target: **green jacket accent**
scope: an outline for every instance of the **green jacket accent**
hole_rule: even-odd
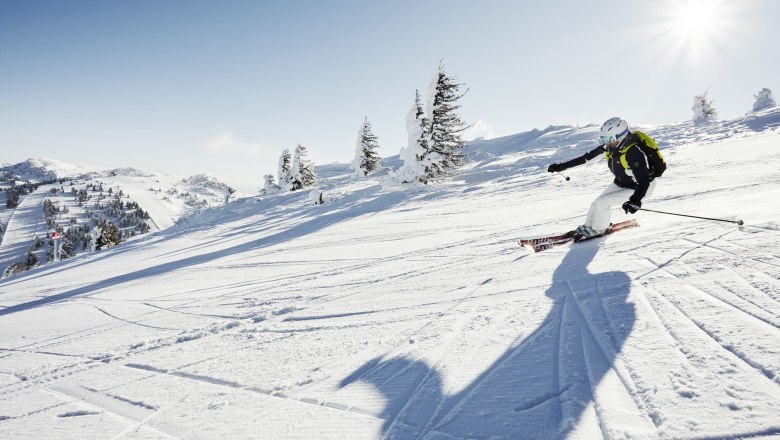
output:
[[[608,148],[601,145],[577,158],[561,164],[564,169],[583,164],[602,154],[606,155],[607,164],[610,170],[615,175],[614,183],[623,188],[634,189],[634,193],[631,197],[630,201],[640,201],[645,196],[650,184],[653,179],[662,175],[666,169],[666,164],[655,141],[643,132],[630,132],[619,149]]]
[[[628,136],[625,147],[621,148],[618,153],[619,161],[626,171],[630,168],[626,158],[626,154],[633,146],[638,146],[646,157],[651,179],[663,175],[666,169],[666,163],[656,142],[648,135],[640,131],[635,131]],[[606,159],[609,163],[614,154],[609,149],[606,149]]]

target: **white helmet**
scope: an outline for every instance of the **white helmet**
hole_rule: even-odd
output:
[[[603,123],[600,130],[600,140],[602,144],[610,144],[617,140],[617,141],[621,142],[625,139],[629,132],[629,128],[627,122],[619,117],[612,117]]]

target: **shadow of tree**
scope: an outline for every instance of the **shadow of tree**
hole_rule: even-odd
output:
[[[635,321],[634,305],[626,301],[630,291],[630,278],[623,272],[588,273],[587,267],[598,251],[598,246],[591,244],[571,248],[552,276],[552,282],[545,294],[554,301],[551,309],[541,325],[526,337],[512,345],[464,389],[454,395],[444,395],[442,374],[422,361],[400,357],[386,359],[379,357],[371,360],[341,382],[342,388],[358,381],[369,383],[383,395],[386,404],[380,416],[384,421],[383,438],[464,438],[563,439],[572,432],[588,407],[594,403],[594,389],[613,365],[613,361],[632,329]],[[603,423],[597,410],[591,409],[599,418],[599,424]]]

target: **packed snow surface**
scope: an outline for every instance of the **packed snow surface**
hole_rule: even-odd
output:
[[[716,439],[780,437],[780,146],[780,110],[776,107],[745,118],[699,127],[683,124],[642,128],[659,141],[669,166],[644,208],[732,220],[743,219],[744,225],[641,212],[635,216],[642,226],[589,242],[530,255],[515,239],[565,231],[581,222],[591,201],[611,180],[603,159],[566,171],[571,180],[544,172],[548,163],[572,158],[594,147],[595,127],[555,127],[472,145],[471,161],[447,184],[411,189],[393,185],[383,176],[354,180],[346,165],[317,170],[327,204],[312,205],[308,191],[243,199],[193,215],[188,221],[107,250],[48,265],[0,282],[0,438],[117,439],[311,438]],[[614,221],[630,217],[615,209]]]

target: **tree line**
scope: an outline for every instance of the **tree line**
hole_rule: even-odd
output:
[[[16,209],[24,196],[34,192],[38,188],[40,184],[27,182],[19,184],[17,184],[15,180],[10,180],[11,186],[6,189],[6,209]]]
[[[461,135],[470,127],[458,116],[459,105],[457,101],[465,95],[461,90],[464,84],[459,83],[445,71],[442,62],[426,93],[426,103],[422,102],[419,89],[415,91],[414,104],[406,116],[407,144],[399,153],[404,165],[390,174],[401,184],[418,182],[428,184],[443,180],[464,163],[463,149],[468,145]],[[307,149],[299,144],[292,156],[286,148],[279,159],[277,175],[265,174],[261,194],[272,194],[298,190],[316,185],[314,163],[307,158]],[[367,116],[359,128],[355,148],[355,156],[349,167],[356,178],[365,177],[380,169],[379,141]]]
[[[72,189],[71,194],[77,204],[84,207],[84,216],[87,221],[81,224],[76,217],[70,216],[63,222],[70,210],[65,206],[60,206],[48,198],[44,199],[42,206],[42,215],[49,231],[56,231],[60,236],[60,259],[67,259],[81,252],[91,252],[116,245],[135,235],[150,232],[149,220],[151,216],[132,200],[122,201],[123,193],[121,189],[115,193],[110,187],[106,192],[110,197],[104,195],[102,184],[90,184],[86,189],[80,190]],[[46,261],[50,262],[54,260],[56,242],[49,236],[43,238],[36,236],[22,261],[13,264],[5,271],[4,276],[8,276],[28,270],[40,264],[41,248],[46,247]],[[92,205],[86,205],[92,199],[91,191],[100,193]],[[52,188],[52,195],[62,191],[62,189]]]
[[[279,159],[277,174],[278,180],[275,179],[273,174],[266,174],[263,179],[264,183],[263,193],[266,194],[295,191],[309,187],[313,187],[316,183],[316,176],[315,163],[308,158],[308,150],[305,146],[298,144],[294,151],[294,155],[291,155],[289,149],[284,149]]]

